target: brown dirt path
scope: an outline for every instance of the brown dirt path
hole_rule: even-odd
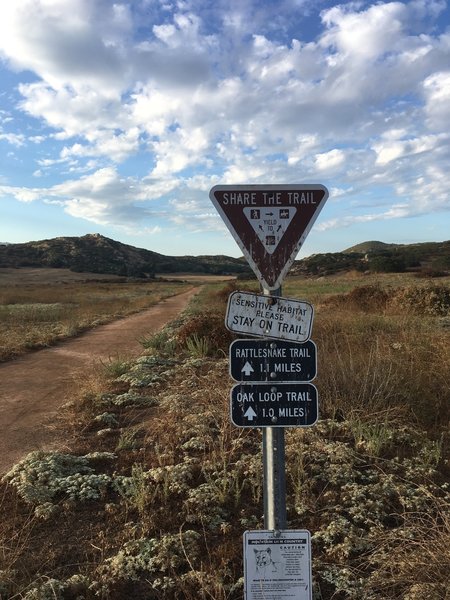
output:
[[[8,363],[0,365],[0,474],[7,470],[22,457],[32,450],[54,447],[63,442],[58,436],[58,432],[52,425],[61,406],[67,399],[76,374],[80,375],[96,361],[117,357],[129,357],[141,355],[143,349],[137,340],[143,336],[155,333],[184,309],[189,301],[198,291],[198,287],[176,296],[166,299],[153,307],[137,314],[96,328],[56,346],[35,352]]]

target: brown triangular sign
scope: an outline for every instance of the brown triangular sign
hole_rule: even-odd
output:
[[[217,185],[210,190],[210,198],[244,254],[250,266],[260,281],[263,287],[269,290],[275,290],[279,288],[311,228],[328,197],[328,190],[322,185],[304,184],[290,185]]]

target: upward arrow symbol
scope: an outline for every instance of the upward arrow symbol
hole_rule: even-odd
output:
[[[249,407],[245,413],[244,412],[244,417],[246,417],[249,421],[253,421],[253,420],[257,415],[257,414],[250,405]]]
[[[247,361],[244,366],[241,370],[241,372],[243,372],[246,377],[249,377],[254,371],[254,370],[251,364]]]

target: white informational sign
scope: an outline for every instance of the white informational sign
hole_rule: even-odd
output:
[[[244,600],[312,600],[311,549],[310,532],[306,530],[284,530],[275,532],[264,530],[254,530],[244,532]]]
[[[280,339],[300,343],[306,342],[311,336],[313,317],[313,308],[310,303],[294,299],[256,294],[248,292],[235,291],[229,297],[225,325],[231,331],[236,333],[245,334],[272,339]]]

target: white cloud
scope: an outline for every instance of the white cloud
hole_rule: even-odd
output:
[[[114,168],[106,167],[88,175],[46,188],[22,188],[10,186],[0,186],[0,194],[11,196],[22,202],[44,201],[55,202],[63,206],[65,211],[72,216],[105,225],[117,224],[124,225],[134,223],[151,217],[152,211],[141,207],[140,203],[158,198],[176,188],[177,184],[176,180],[149,180],[142,182],[133,178],[127,178],[121,177]]]
[[[403,23],[405,19],[406,6],[399,2],[392,2],[373,5],[365,11],[358,12],[354,11],[354,4],[336,6],[323,12],[322,17],[324,23],[328,29],[327,33],[322,37],[321,44],[335,48],[337,54],[330,56],[333,61],[338,57],[342,60],[349,58],[358,64],[367,64],[367,60],[373,60],[386,53],[395,50],[399,41],[402,37]]]
[[[19,147],[19,146],[23,146],[25,142],[25,137],[23,134],[9,133],[5,133],[0,131],[0,140],[4,140],[8,142],[10,144]]]
[[[14,68],[32,70],[55,89],[60,89],[66,85],[78,87],[87,85],[98,86],[102,94],[116,94],[124,83],[117,75],[125,72],[120,51],[124,38],[130,31],[131,23],[126,6],[109,3],[105,0],[71,0],[70,5],[64,0],[22,0],[18,2],[2,2],[0,26],[0,50],[9,61]]]
[[[130,118],[142,128],[148,134],[155,137],[164,135],[166,129],[176,121],[176,116],[182,105],[182,98],[167,93],[163,93],[149,84],[132,94],[132,102],[130,108]]]
[[[374,145],[374,149],[377,154],[376,164],[385,165],[396,159],[421,153],[434,151],[443,143],[448,144],[450,137],[448,134],[441,134],[439,135],[429,135],[414,139],[389,141],[385,142],[384,141]]]
[[[90,145],[84,145],[77,143],[69,147],[64,147],[60,155],[62,159],[67,159],[71,157],[106,156],[113,161],[118,163],[124,160],[129,156],[137,152],[139,148],[139,129],[133,126],[126,131],[115,135],[103,130],[89,136]]]
[[[157,162],[152,174],[156,177],[164,177],[173,173],[177,173],[192,164],[202,163],[204,159],[203,151],[207,149],[209,144],[206,129],[198,128],[192,128],[188,131],[179,127],[176,131],[166,135],[164,141],[154,143],[153,146]]]
[[[94,89],[87,88],[77,91],[72,88],[55,89],[43,82],[28,84],[21,84],[18,89],[24,98],[19,107],[37,119],[43,119],[47,125],[62,133],[58,139],[67,139],[79,135],[88,137],[98,130],[106,129],[110,131],[122,126],[122,119],[126,120],[126,115],[122,115],[122,110],[119,100],[112,101],[105,98]]]
[[[365,223],[395,219],[411,216],[411,212],[408,204],[396,204],[386,211],[379,213],[371,213],[362,215],[350,216],[345,216],[341,218],[327,220],[315,226],[318,231],[325,231],[340,228],[347,228],[356,223]]]
[[[168,48],[177,49],[193,48],[201,51],[204,49],[203,45],[200,41],[201,35],[199,32],[201,22],[197,15],[190,13],[175,13],[173,19],[173,24],[155,25],[153,28],[154,35],[165,44]]]
[[[405,142],[399,141],[397,142],[392,142],[388,144],[376,144],[374,148],[377,154],[377,163],[383,165],[384,165],[400,157],[404,154],[406,145]]]
[[[423,83],[424,92],[426,100],[426,105],[425,109],[427,118],[428,125],[435,130],[444,129],[448,128],[450,121],[450,70],[447,71],[434,73],[425,79]]]
[[[346,189],[333,187],[329,189],[329,198],[330,200],[334,200],[339,197],[344,196],[352,192],[352,188],[351,187]]]
[[[289,150],[287,158],[288,165],[294,166],[308,158],[308,157],[313,155],[314,151],[321,145],[316,135],[299,135]]]
[[[41,196],[42,191],[39,189],[26,188],[22,188],[4,185],[0,185],[0,193],[5,196],[12,196],[16,198],[19,202],[29,203],[38,200]]]
[[[32,141],[39,151],[29,172],[38,175],[56,173],[60,183],[41,190],[10,186],[9,193],[24,201],[47,197],[61,202],[69,214],[99,223],[145,222],[150,212],[145,203],[161,198],[161,203],[176,199],[169,216],[160,210],[162,218],[185,223],[186,207],[195,207],[195,223],[209,227],[218,226],[206,210],[208,188],[217,183],[323,181],[336,191],[335,197],[346,197],[372,185],[384,185],[391,197],[392,210],[346,217],[335,222],[368,221],[417,213],[418,197],[423,210],[442,210],[446,203],[436,191],[436,178],[447,183],[448,135],[450,120],[450,34],[433,31],[433,21],[446,6],[442,1],[343,3],[321,11],[321,33],[310,40],[294,20],[316,9],[317,3],[286,0],[275,4],[190,2],[170,4],[98,0],[23,0],[0,4],[0,54],[15,71],[27,70],[35,74],[17,87],[22,100],[14,108],[41,125],[34,135],[11,129],[10,112],[0,114],[9,129],[0,138],[20,148]],[[148,153],[148,168],[143,160],[134,177],[120,177],[121,165],[144,152]],[[414,191],[404,183],[415,181]],[[175,194],[183,190],[183,203]]]
[[[334,149],[325,153],[317,154],[315,157],[315,164],[316,168],[320,171],[332,170],[342,166],[345,161],[345,154],[342,150],[338,149]]]

